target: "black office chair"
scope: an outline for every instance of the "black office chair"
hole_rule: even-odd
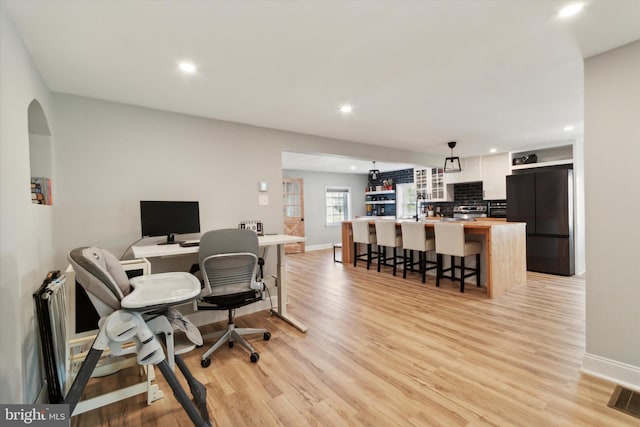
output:
[[[258,265],[258,238],[254,231],[243,229],[223,229],[210,231],[202,235],[200,240],[199,255],[200,269],[203,281],[203,288],[196,306],[196,310],[228,310],[228,320],[227,329],[204,336],[205,340],[212,338],[217,339],[214,345],[203,354],[201,362],[202,367],[208,367],[211,362],[210,355],[227,341],[230,348],[237,342],[247,349],[250,353],[250,361],[256,363],[259,358],[259,354],[247,341],[243,335],[262,333],[264,340],[269,340],[271,336],[270,332],[265,329],[251,328],[236,328],[233,320],[236,309],[263,300],[265,286],[261,279],[257,281],[256,276]]]
[[[135,354],[139,365],[157,365],[172,389],[174,394],[196,426],[210,426],[206,403],[206,388],[195,379],[180,356],[174,353],[174,337],[172,323],[179,322],[182,328],[188,327],[187,336],[196,344],[202,343],[199,333],[173,306],[190,302],[199,295],[200,287],[198,280],[190,274],[181,272],[152,274],[128,279],[123,267],[115,256],[107,251],[96,247],[82,247],[70,251],[69,259],[76,273],[76,279],[86,291],[101,319],[101,327],[64,401],[69,407],[72,414],[81,397],[94,369],[107,348],[115,355]],[[173,361],[187,380],[195,400],[196,408],[178,381],[173,369]],[[157,335],[162,335],[169,358],[168,363]]]

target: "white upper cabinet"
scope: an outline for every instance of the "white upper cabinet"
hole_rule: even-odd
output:
[[[508,153],[500,154],[482,157],[482,170],[483,192],[483,200],[493,200],[506,199],[506,176],[510,174],[510,157]]]
[[[482,181],[482,170],[483,166],[481,157],[471,157],[467,158],[461,158],[460,161],[462,171],[458,173],[445,173],[445,184],[451,184],[471,182]]]
[[[438,168],[425,168],[421,169],[414,169],[414,180],[416,187],[417,197],[423,200],[432,202],[443,201],[451,201],[453,198],[453,192],[449,193],[448,189],[445,183],[443,170]]]

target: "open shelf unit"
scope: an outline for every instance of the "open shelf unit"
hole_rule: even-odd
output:
[[[524,151],[511,153],[512,165],[510,170],[518,170],[535,168],[571,164],[573,163],[573,145],[564,145],[562,146],[540,149],[535,149]],[[514,165],[512,160],[530,155],[534,153],[537,157],[537,161],[533,163]]]
[[[395,190],[384,190],[380,191],[371,191],[365,193],[365,203],[367,212],[367,216],[395,216],[396,208],[396,194]]]

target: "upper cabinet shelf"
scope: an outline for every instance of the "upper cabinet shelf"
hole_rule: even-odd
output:
[[[526,151],[511,153],[512,163],[511,170],[517,170],[526,169],[569,164],[573,163],[573,145],[562,146],[540,149],[534,149]],[[515,159],[525,157],[535,155],[537,158],[535,163],[519,164],[513,164]]]
[[[574,159],[566,159],[564,160],[549,161],[534,163],[518,165],[514,165],[510,168],[513,170],[536,168],[551,166],[561,165],[566,164],[572,164]]]
[[[395,194],[395,190],[383,190],[379,191],[370,191],[364,193],[367,195],[378,195],[391,194]]]

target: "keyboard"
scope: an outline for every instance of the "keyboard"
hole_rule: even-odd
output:
[[[180,246],[183,247],[194,247],[199,246],[200,242],[198,241],[187,241],[180,243]]]

